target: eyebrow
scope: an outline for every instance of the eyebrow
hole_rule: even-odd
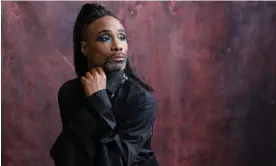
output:
[[[101,31],[97,34],[100,35],[102,33],[112,32],[110,31],[112,30],[106,29],[105,29]],[[122,33],[124,33],[126,32],[122,29],[117,30]]]

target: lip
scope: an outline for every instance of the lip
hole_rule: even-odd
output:
[[[110,60],[115,61],[121,61],[125,60],[125,57],[121,54],[117,54],[112,56],[111,55]]]
[[[126,59],[121,57],[117,57],[115,58],[111,58],[110,61],[112,61],[115,62],[113,61],[117,62],[121,62],[125,60]]]

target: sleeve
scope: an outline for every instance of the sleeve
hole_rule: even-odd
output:
[[[95,109],[91,109],[93,112],[93,116],[96,116],[97,130],[99,134],[98,139],[102,145],[101,154],[101,161],[105,162],[105,165],[113,166],[124,165],[131,166],[134,162],[142,146],[152,135],[152,130],[156,112],[156,100],[152,97],[147,97],[146,93],[143,92],[134,97],[134,99],[128,103],[125,111],[132,112],[130,116],[127,116],[126,120],[118,128],[112,111],[112,105],[105,90],[101,90],[88,97],[87,97],[89,104]]]
[[[89,112],[84,108],[78,108],[73,100],[72,95],[68,94],[67,87],[62,85],[58,93],[58,101],[60,112],[61,119],[62,123],[62,130],[52,147],[50,151],[50,155],[53,159],[56,165],[64,165],[68,166],[75,165],[72,163],[79,163],[79,161],[86,161],[89,160],[84,157],[88,156],[93,157],[95,153],[94,146],[94,141],[91,140],[91,136],[96,127],[95,121]],[[83,152],[88,153],[88,155],[83,155],[82,156]]]

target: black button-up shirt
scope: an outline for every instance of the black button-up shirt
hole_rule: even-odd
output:
[[[138,83],[133,79],[129,77],[122,71],[108,76],[107,85],[107,89],[98,91],[90,96],[86,97],[79,77],[68,81],[61,86],[58,93],[58,99],[62,123],[63,127],[62,131],[55,142],[50,153],[54,161],[56,166],[90,166],[94,165],[99,166],[157,166],[158,164],[151,148],[151,142],[153,126],[156,114],[156,102],[153,96]]]

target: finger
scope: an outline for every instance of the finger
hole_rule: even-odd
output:
[[[92,79],[92,76],[90,72],[86,72],[85,74],[86,80],[88,80]]]
[[[96,75],[98,74],[97,70],[98,69],[94,68],[91,70],[91,74],[95,76]]]
[[[84,83],[87,81],[85,77],[83,75],[81,78],[81,82]]]
[[[105,75],[105,73],[102,67],[97,67],[97,70],[100,75]]]

